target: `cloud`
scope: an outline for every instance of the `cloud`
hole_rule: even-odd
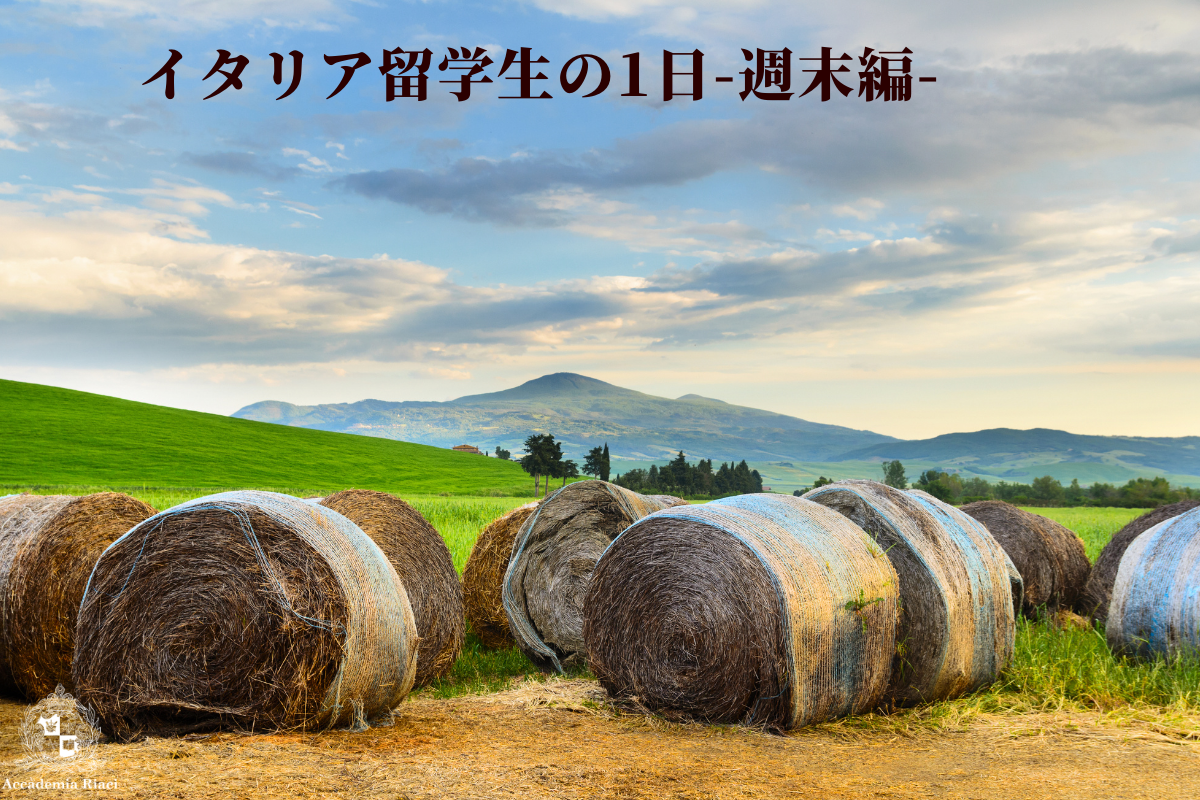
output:
[[[108,27],[118,23],[131,22],[146,23],[177,31],[214,30],[240,24],[256,24],[269,28],[330,30],[351,20],[342,3],[331,0],[197,0],[185,3],[164,3],[147,0],[39,0],[36,13],[58,23],[84,27]]]
[[[957,190],[1063,163],[1074,164],[1090,159],[1177,149],[1188,146],[1200,117],[1200,55],[1180,52],[1161,54],[1112,49],[1033,54],[988,67],[940,67],[938,84],[916,86],[911,103],[790,101],[797,105],[817,106],[797,119],[796,110],[769,104],[746,105],[747,118],[691,120],[662,125],[603,147],[574,152],[557,149],[527,150],[505,158],[463,157],[439,166],[367,170],[337,178],[330,186],[368,198],[386,200],[434,214],[513,227],[574,227],[579,232],[615,228],[580,222],[606,200],[625,202],[637,190],[692,185],[720,175],[771,175],[781,186],[831,199],[832,213],[868,221],[880,213],[893,198]],[[588,197],[586,209],[561,201]]]
[[[985,349],[996,364],[1076,363],[1082,355],[1099,362],[1180,358],[1200,334],[1200,324],[1188,302],[1200,289],[1200,269],[1183,254],[1150,267],[1162,229],[1146,225],[1176,208],[1105,202],[1067,212],[1028,211],[995,221],[945,211],[926,222],[917,236],[884,239],[836,253],[786,249],[766,256],[716,261],[689,269],[667,268],[647,276],[599,276],[525,285],[481,287],[456,283],[444,269],[402,259],[320,256],[185,240],[187,219],[167,209],[124,208],[100,193],[47,191],[44,210],[0,202],[0,326],[13,359],[30,352],[66,362],[124,365],[333,363],[354,358],[384,363],[452,359],[456,371],[535,351],[662,353],[703,345],[714,365],[783,347],[798,358],[816,358],[828,348],[864,363],[967,363]],[[222,202],[212,190],[163,183],[155,196],[182,202]],[[1179,207],[1193,207],[1194,197],[1180,196]],[[733,347],[753,342],[756,354]]]
[[[185,153],[180,157],[186,162],[216,172],[237,175],[253,175],[272,181],[283,181],[291,179],[301,174],[301,170],[296,167],[277,165],[252,152],[221,151],[202,154]]]

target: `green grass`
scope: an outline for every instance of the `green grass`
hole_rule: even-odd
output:
[[[1056,521],[1075,532],[1083,541],[1090,561],[1095,562],[1103,548],[1117,531],[1133,519],[1149,511],[1149,509],[1103,508],[1089,508],[1085,507],[1065,508],[1028,507],[1023,510],[1041,515]]]
[[[531,482],[516,463],[407,442],[264,423],[140,403],[54,387],[0,380],[0,484],[66,487],[93,485],[162,489],[205,486],[201,493],[228,486],[309,487],[319,494],[346,488],[365,488],[411,494],[531,495]]]

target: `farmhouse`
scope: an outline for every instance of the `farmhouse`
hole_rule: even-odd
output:
[[[466,444],[461,444],[450,448],[455,451],[484,455],[484,453],[475,446]]]

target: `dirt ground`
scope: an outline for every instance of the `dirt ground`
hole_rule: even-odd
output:
[[[164,798],[223,797],[552,798],[1004,798],[1200,798],[1200,746],[1136,725],[1115,726],[1089,714],[981,718],[959,731],[909,735],[828,727],[777,736],[746,729],[670,723],[612,709],[591,681],[562,681],[524,686],[494,695],[448,700],[416,699],[401,706],[392,725],[358,733],[259,735],[218,734],[208,738],[97,745],[93,761],[60,766],[24,762],[17,731],[24,704],[0,701],[0,790],[30,795],[17,784],[37,780],[75,781],[79,788],[43,792],[60,796]],[[84,779],[116,784],[116,789],[85,789]]]

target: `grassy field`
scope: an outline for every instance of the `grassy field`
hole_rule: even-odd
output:
[[[283,426],[127,401],[110,397],[40,385],[0,380],[0,492],[22,485],[74,488],[81,485],[103,484],[131,492],[130,486],[142,491],[194,487],[201,495],[226,486],[307,487],[311,495],[355,487],[409,494],[516,495],[532,493],[531,482],[516,463],[429,446],[372,437]]]
[[[1030,507],[1023,510],[1050,518],[1075,532],[1083,541],[1090,561],[1095,562],[1101,551],[1115,533],[1131,520],[1149,511],[1149,509],[1103,508],[1060,508]]]

